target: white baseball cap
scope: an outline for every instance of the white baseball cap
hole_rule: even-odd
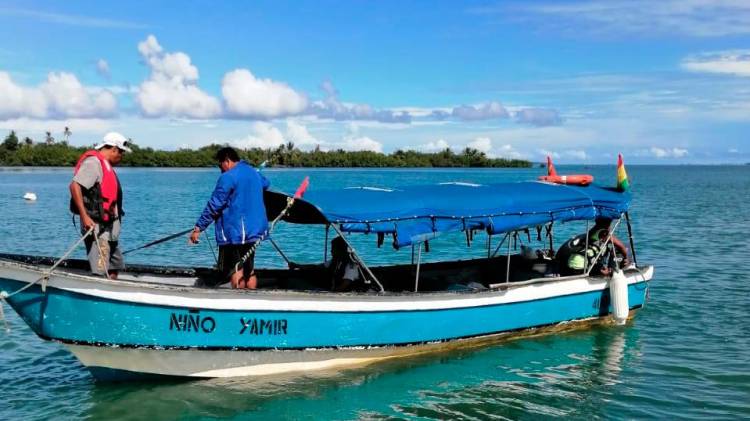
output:
[[[120,133],[116,132],[110,132],[105,134],[102,140],[103,141],[94,147],[98,150],[106,146],[111,146],[116,147],[121,150],[125,152],[132,152],[128,146],[128,139]]]

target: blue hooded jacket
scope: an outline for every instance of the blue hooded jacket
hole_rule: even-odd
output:
[[[243,160],[237,163],[232,169],[223,173],[219,178],[211,197],[201,215],[196,223],[196,227],[203,231],[213,222],[216,222],[215,231],[217,245],[234,245],[251,243],[264,235],[268,228],[268,223],[265,206],[263,200],[263,191],[269,187],[270,183],[260,172]]]

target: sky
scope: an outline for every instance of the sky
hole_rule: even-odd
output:
[[[559,164],[612,164],[620,152],[630,164],[713,164],[750,162],[750,0],[572,1],[399,1],[107,2],[83,1],[49,2],[0,0],[0,136],[13,129],[21,136],[43,141],[46,130],[60,140],[65,126],[71,129],[70,144],[91,146],[108,131],[119,131],[139,145],[162,149],[194,148],[214,143],[267,148],[290,142],[302,149],[372,150],[388,153],[402,148],[423,151],[478,149],[489,156],[541,161],[549,154]]]

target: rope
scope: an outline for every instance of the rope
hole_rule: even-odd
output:
[[[6,319],[5,318],[2,302],[9,295],[4,291],[0,291],[0,319],[2,319],[4,325],[4,329],[6,333],[10,333],[10,328],[8,323]]]
[[[62,257],[55,262],[48,270],[44,272],[42,276],[34,281],[11,293],[4,291],[0,291],[0,319],[2,319],[4,323],[6,331],[9,331],[9,327],[5,318],[2,304],[10,298],[28,289],[32,286],[42,281],[41,287],[42,292],[46,292],[46,285],[53,270],[69,256],[87,236],[91,235],[94,230],[93,226],[83,235],[64,253]]]
[[[97,248],[99,251],[99,258],[102,263],[104,267],[104,271],[106,279],[110,279],[109,270],[109,257],[110,251],[108,248],[106,259],[104,255],[104,250],[103,250],[99,241],[99,236],[94,232],[94,237],[96,244]]]
[[[270,222],[268,230],[255,241],[245,255],[235,264],[234,269],[237,273],[244,264],[255,252],[260,243],[264,240],[269,237],[271,233],[274,229],[277,222],[286,215],[291,208],[295,201],[295,198],[291,197],[287,197],[286,204],[285,208],[281,211],[275,219]]]
[[[215,252],[211,241],[206,231],[203,231],[203,233],[206,239],[206,241],[211,251],[215,261],[215,264],[218,265],[218,258]]]

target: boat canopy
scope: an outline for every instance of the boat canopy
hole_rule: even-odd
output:
[[[628,210],[631,197],[629,193],[592,185],[587,187],[563,185],[532,181],[510,183],[480,184],[454,182],[420,186],[409,186],[396,188],[356,187],[333,190],[310,190],[303,199],[297,200],[284,220],[291,223],[310,224],[338,224],[343,232],[394,234],[394,247],[403,247],[433,238],[441,233],[469,230],[485,230],[490,234],[498,234],[560,221],[589,220],[601,217],[616,219]],[[274,217],[284,207],[288,194],[267,190],[265,198],[269,218]]]

